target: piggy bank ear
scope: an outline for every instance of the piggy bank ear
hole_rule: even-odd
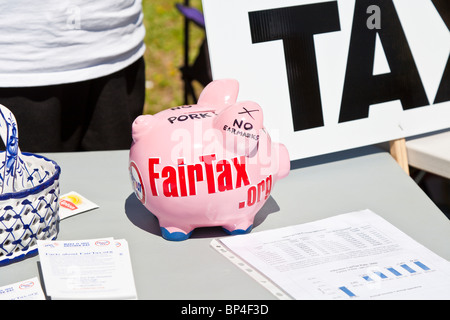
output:
[[[212,107],[219,108],[232,105],[236,102],[239,90],[239,84],[237,80],[231,79],[222,79],[213,81],[206,86],[201,93],[198,100],[197,105],[208,107]]]
[[[252,156],[256,152],[258,144],[260,132],[263,128],[263,116],[261,107],[254,102],[246,101],[242,102],[239,102],[221,111],[216,118],[213,126],[222,133],[223,140],[223,144],[227,151],[240,155]]]
[[[138,141],[140,137],[144,136],[149,132],[153,125],[154,119],[155,118],[151,115],[142,115],[137,117],[134,121],[132,125],[132,137],[134,142]]]

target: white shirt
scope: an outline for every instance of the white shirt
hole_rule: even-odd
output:
[[[60,84],[87,80],[111,74],[128,66],[144,55],[145,48],[144,40],[145,30],[140,0],[0,0],[0,87],[21,87]]]

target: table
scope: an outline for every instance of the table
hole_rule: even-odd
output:
[[[61,194],[76,191],[97,204],[100,208],[61,220],[58,240],[75,240],[107,237],[122,238],[128,240],[138,299],[203,299],[227,299],[243,300],[276,299],[272,294],[209,246],[213,238],[227,236],[220,228],[200,228],[195,231],[190,239],[182,242],[165,241],[161,236],[156,218],[149,213],[134,196],[128,172],[128,152],[124,150],[74,153],[50,153],[45,156],[56,161],[61,167]],[[368,208],[380,215],[416,240],[443,257],[450,261],[450,222],[445,216],[398,165],[387,152],[375,146],[371,146],[292,162],[290,175],[275,185],[271,196],[256,217],[253,232],[307,222],[347,212]],[[0,268],[0,286],[24,280],[39,275],[38,261],[40,257],[36,256],[20,262]]]
[[[420,136],[407,139],[406,144],[407,155],[409,164],[414,167],[440,176],[445,178],[450,179],[450,130],[446,129],[436,133],[425,134]]]

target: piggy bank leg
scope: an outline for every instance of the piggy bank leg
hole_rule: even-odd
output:
[[[175,227],[163,227],[161,226],[160,228],[163,238],[170,241],[183,241],[189,239],[192,234],[193,230],[194,229],[189,229],[188,231]]]
[[[244,234],[249,233],[252,229],[253,225],[253,221],[249,221],[245,220],[246,221],[239,221],[222,226],[222,228],[227,234],[232,235]]]

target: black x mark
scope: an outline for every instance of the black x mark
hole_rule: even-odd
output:
[[[254,119],[252,115],[249,113],[253,112],[258,111],[260,110],[249,110],[251,111],[247,110],[244,106],[243,109],[246,111],[240,112],[237,114],[242,114],[246,113],[250,115],[249,116],[253,119]]]

